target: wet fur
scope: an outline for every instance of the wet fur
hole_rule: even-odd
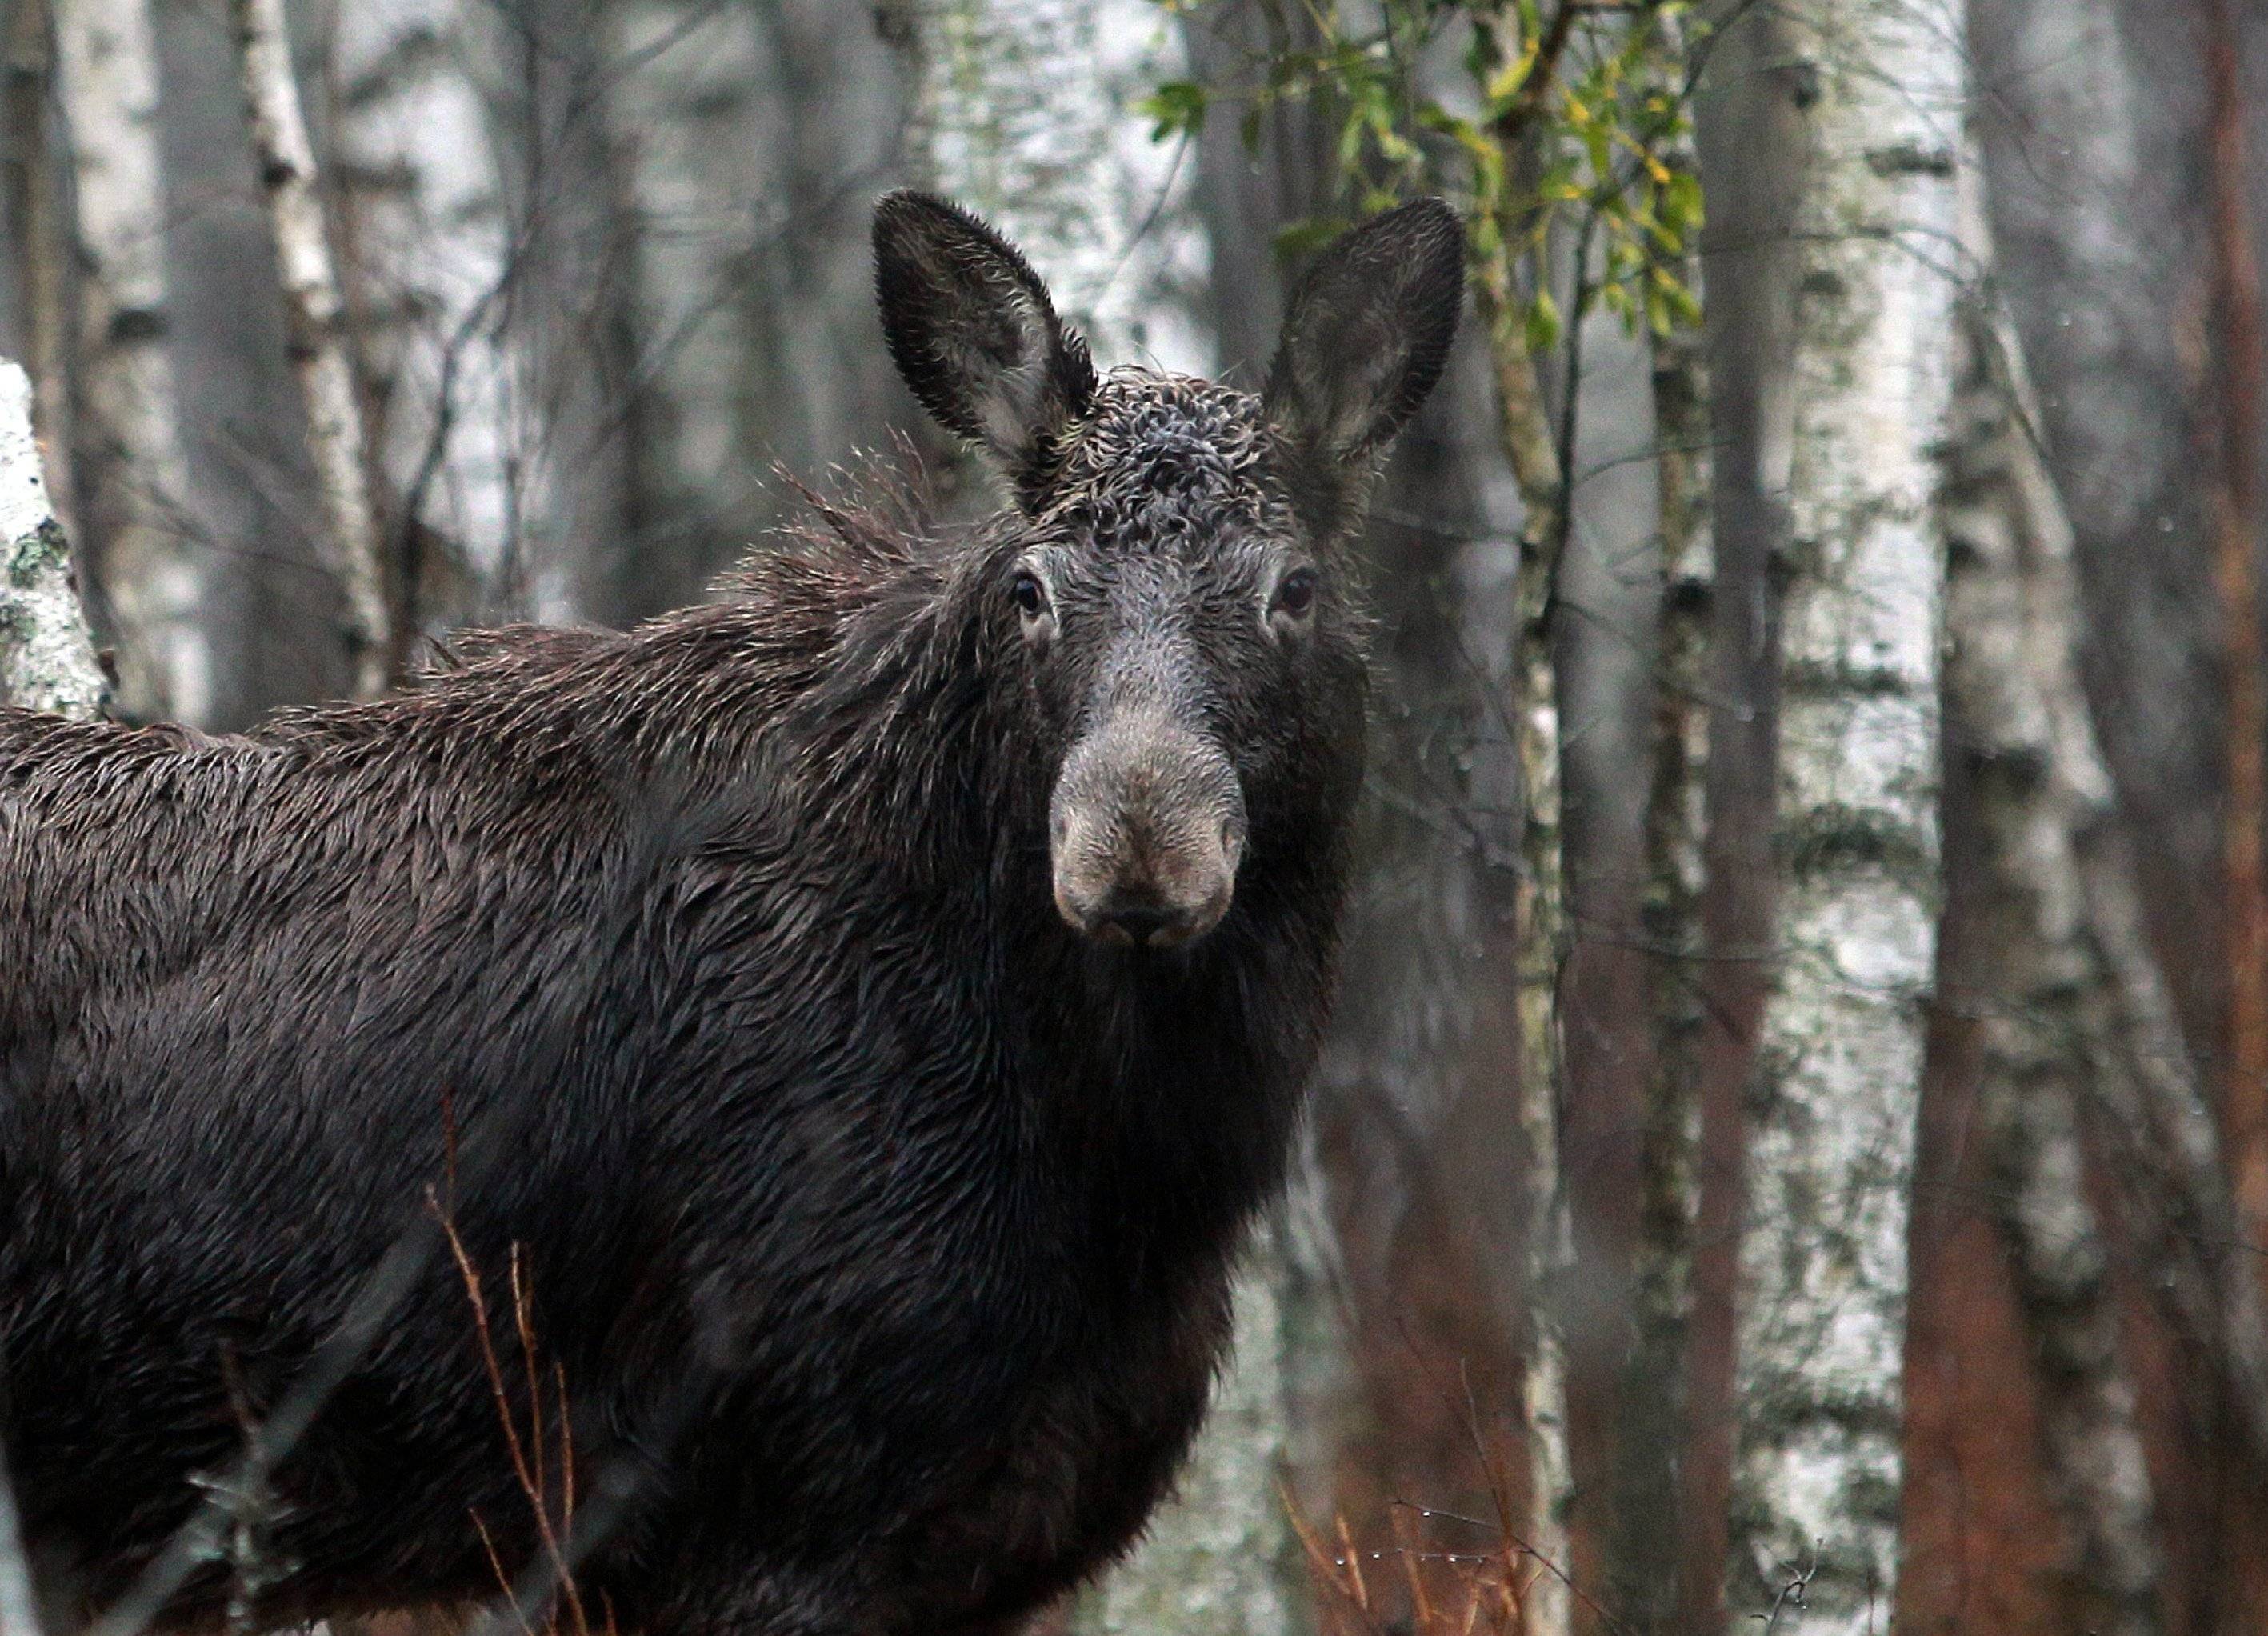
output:
[[[1018,511],[961,534],[846,506],[756,556],[725,600],[620,633],[505,630],[392,699],[285,714],[246,737],[214,740],[0,711],[0,1425],[49,1611],[70,1622],[110,1602],[188,1514],[340,1319],[358,1281],[438,1199],[483,1277],[521,1424],[528,1413],[504,1293],[516,1246],[543,1357],[563,1373],[585,1494],[614,1482],[630,1502],[577,1578],[629,1630],[943,1632],[1003,1626],[1126,1548],[1172,1478],[1226,1341],[1228,1270],[1247,1222],[1276,1188],[1328,1005],[1363,715],[1359,615],[1341,597],[1304,657],[1223,661],[1207,695],[1251,800],[1251,837],[1229,917],[1189,948],[1138,954],[1079,939],[1049,902],[1046,816],[1053,771],[1079,725],[1034,682],[1003,583],[1035,542],[1067,541],[1203,604],[1178,613],[1197,649],[1237,614],[1252,540],[1272,532],[1339,550],[1301,516],[1300,459],[1254,399],[1201,383],[1123,370],[1096,382]],[[433,1256],[259,1510],[263,1620],[491,1592],[478,1520],[515,1568],[538,1551],[455,1267]],[[231,1576],[214,1565],[169,1610],[177,1625],[216,1619]]]

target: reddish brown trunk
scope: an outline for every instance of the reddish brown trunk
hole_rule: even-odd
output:
[[[1903,1567],[1898,1589],[1898,1628],[1915,1636],[2057,1636],[2073,1628],[2057,1586],[2062,1524],[2042,1479],[2037,1385],[2030,1367],[2031,1348],[2003,1244],[1983,1199],[1987,1185],[1974,1139],[1977,1052],[1974,1021],[1941,1004],[1933,1013],[1911,1229],[1912,1280],[1905,1363],[1904,1481],[1902,1496]]]
[[[1771,16],[1762,9],[1722,37],[1711,70],[1724,90],[1705,90],[1696,134],[1712,203],[1703,251],[1712,271],[1708,354],[1717,435],[1712,497],[1718,580],[1712,616],[1705,875],[1701,917],[1704,958],[1695,966],[1704,1016],[1695,1053],[1699,1133],[1695,1159],[1697,1199],[1685,1397],[1688,1433],[1678,1467],[1677,1631],[1698,1636],[1729,1629],[1724,1605],[1735,1459],[1739,1253],[1747,1199],[1745,1102],[1769,992],[1775,889],[1779,634],[1775,568],[1786,538],[1785,451],[1789,431],[1797,256],[1786,231],[1802,189],[1808,85]]]
[[[1745,1137],[1742,1093],[1751,1068],[1766,996],[1765,969],[1754,954],[1728,962],[1706,986],[1711,1020],[1701,1049],[1700,1119],[1691,1318],[1687,1358],[1688,1443],[1680,1467],[1680,1525],[1684,1530],[1678,1600],[1680,1630],[1697,1633],[1722,1629],[1735,1446],[1739,1240],[1746,1206]],[[1769,866],[1730,873],[1754,901],[1705,916],[1712,951],[1736,943],[1716,935],[1725,924],[1763,931],[1770,925]],[[1720,806],[1712,816],[1712,837],[1728,828],[1731,814]],[[1720,879],[1722,851],[1712,844],[1712,887]],[[1762,816],[1768,862],[1770,798],[1767,791]],[[1769,741],[1762,750],[1767,772],[1771,765]],[[1712,892],[1712,896],[1733,897],[1735,890]],[[1712,770],[1720,759],[1712,742]]]
[[[2223,1121],[2240,1225],[2249,1242],[2268,1241],[2268,882],[2263,879],[2262,825],[2268,801],[2268,692],[2264,692],[2256,552],[2260,523],[2258,481],[2262,363],[2260,294],[2245,216],[2243,136],[2235,47],[2228,0],[2208,0],[2206,35],[2214,280],[2220,335],[2216,377],[2220,466],[2215,499],[2215,577],[2222,621],[2227,694],[2225,854],[2228,981]]]
[[[2247,1244],[2268,1243],[2268,883],[2263,873],[2264,815],[2268,815],[2268,689],[2264,689],[2257,551],[2261,523],[2259,481],[2263,356],[2259,281],[2246,218],[2243,113],[2235,33],[2229,0],[2205,0],[2205,38],[2212,212],[2212,272],[2220,342],[2210,387],[2217,395],[2218,468],[2214,498],[2214,577],[2221,616],[2226,695],[2224,846],[2228,988],[2221,1117],[2239,1231]],[[2228,1577],[2220,1599],[2222,1630],[2256,1630],[2268,1603],[2268,1570],[2258,1548],[2264,1513],[2268,1513],[2256,1474],[2231,1469],[2223,1475],[2221,1543]]]
[[[1771,570],[1786,525],[1779,502],[1760,480],[1758,371],[1747,367],[1719,375],[1727,440],[1717,468],[1717,565],[1712,698],[1738,704],[1713,710],[1706,781],[1708,818],[1702,920],[1705,958],[1697,968],[1705,1022],[1696,1054],[1700,1129],[1696,1158],[1697,1202],[1686,1383],[1688,1441],[1680,1467],[1679,1629],[1697,1633],[1725,1628],[1723,1601],[1736,1447],[1737,1303],[1741,1239],[1747,1199],[1744,1092],[1751,1077],[1770,986],[1769,959],[1775,906],[1773,853],[1778,735],[1778,616]]]
[[[1567,1404],[1569,1454],[1573,1485],[1568,1540],[1575,1583],[1602,1596],[1613,1587],[1609,1568],[1610,1505],[1618,1441],[1617,1393],[1630,1359],[1633,1266],[1644,1181],[1637,1141],[1646,1116],[1648,976],[1640,908],[1620,878],[1584,880],[1573,881],[1575,941],[1562,986],[1568,1080],[1561,1161],[1573,1221],[1577,1271],[1564,1299],[1568,1347]],[[1577,1603],[1574,1630],[1596,1636],[1610,1628],[1596,1611]],[[1638,853],[1641,837],[1614,831],[1612,839],[1624,859]],[[1581,868],[1583,840],[1570,835],[1571,870]]]

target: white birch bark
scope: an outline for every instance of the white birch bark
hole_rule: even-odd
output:
[[[1632,1278],[1631,1348],[1618,1400],[1614,1551],[1610,1578],[1619,1607],[1644,1630],[1673,1618],[1677,1579],[1676,1555],[1660,1549],[1660,1518],[1675,1513],[1676,1454],[1687,1432],[1683,1374],[1692,1293],[1700,1040],[1707,1021],[1696,961],[1703,950],[1709,630],[1715,581],[1709,498],[1712,483],[1705,337],[1691,328],[1653,339],[1653,361],[1662,575],[1655,630],[1653,737],[1645,818],[1644,934],[1653,954],[1650,975],[1652,1052],[1640,1153],[1641,1196]],[[1697,253],[1680,269],[1698,293],[1702,262]],[[1690,168],[1689,152],[1670,162]]]
[[[2117,1146],[2114,1161],[2139,1177],[2127,1190],[2156,1258],[2146,1280],[2168,1299],[2188,1342],[2213,1348],[2232,1404],[2234,1429],[2255,1461],[2268,1452],[2268,1326],[2254,1261],[2220,1249],[2239,1239],[2216,1124],[2165,980],[2143,931],[2129,826],[2162,840],[2164,823],[2131,818],[2081,688],[2080,649],[2104,634],[2081,604],[2075,522],[2111,500],[2091,493],[2075,513],[2061,483],[2117,486],[2041,429],[2059,417],[2035,402],[2014,327],[1997,310],[1977,317],[1969,333],[1966,412],[1949,450],[1947,522],[1957,588],[1977,614],[1949,600],[1958,645],[1948,667],[1948,695],[1969,670],[1983,729],[1963,726],[2003,766],[2003,802],[2029,820],[2007,850],[2032,881],[2061,982],[2041,1012],[2069,1028],[2063,1049],[2084,1059],[2066,1074]],[[2073,1526],[2080,1570],[2111,1608],[2096,1615],[2103,1628],[2140,1628],[2155,1542],[2147,1537],[2147,1471],[2136,1470],[2115,1360],[2102,1359],[2083,1333],[2051,1340],[2051,1454]],[[2110,105],[2065,119],[2074,140],[2054,157],[2102,184],[2062,189],[2078,207],[2072,240],[2091,277],[2146,257],[2132,224],[2083,207],[2132,191],[2139,173],[2126,77],[2095,74]],[[2051,1323],[2073,1329],[2092,1298],[2085,1237],[2072,1238],[2073,1211],[2036,1185],[2016,1197],[2044,1218],[2036,1282]],[[2019,6],[2023,59],[2066,98],[2078,95],[2069,52],[2102,44],[2114,25],[2107,8],[2093,5]],[[2014,207],[1994,188],[1998,236],[1971,219],[1970,245],[2023,237],[2033,256],[2045,242],[2039,201],[2019,196]],[[2102,313],[2080,313],[2078,352],[2099,362],[2132,341],[2105,330]],[[2126,413],[2108,396],[2059,416],[2083,441]],[[2073,391],[2119,395],[2104,381],[2080,379]],[[2028,173],[2014,183],[2020,196],[2037,183]],[[2016,1179],[2052,1168],[2034,1160]],[[1973,253],[1997,266],[2001,247]],[[2055,1243],[2079,1246],[2080,1254],[2052,1255]],[[1989,622],[1984,634],[1962,630],[1977,617]],[[2029,1146],[2052,1154],[2060,1137]]]
[[[363,418],[342,330],[342,308],[316,181],[316,168],[291,62],[282,0],[232,0],[232,14],[252,143],[268,209],[306,423],[307,441],[326,516],[320,551],[344,593],[344,630],[357,696],[372,697],[385,690],[394,658],[391,612],[385,590],[379,533],[367,473]]]
[[[0,178],[4,178],[6,197],[0,204],[16,233],[15,259],[26,365],[33,384],[34,429],[45,447],[49,502],[66,534],[76,534],[68,362],[71,353],[67,268],[69,255],[62,173],[63,144],[56,139],[51,106],[55,99],[54,49],[47,7],[18,4],[7,30],[4,131],[0,131]]]
[[[2085,1628],[2124,1636],[2150,1636],[2159,1629],[2161,1551],[2132,1382],[2118,1354],[2118,1319],[2100,1225],[2087,1190],[2087,1158],[2079,1123],[2081,1088],[2118,1076],[2114,1035],[2088,1016],[2117,991],[2088,939],[2086,893],[2073,839],[2088,812],[2107,807],[2112,796],[2080,689],[2072,615],[2072,531],[2036,443],[2037,425],[2011,324],[1977,302],[1963,323],[1957,421],[1947,443],[1942,505],[1948,554],[1947,708],[1968,763],[1983,857],[1974,890],[1989,957],[1970,977],[1980,1050],[1977,1133],[2038,1364],[2047,1470],[2066,1522],[2063,1574]],[[1968,242],[1991,264],[1980,205],[1971,208]]]
[[[170,346],[163,229],[166,216],[159,154],[158,63],[147,0],[76,0],[54,7],[58,84],[68,124],[77,211],[79,328],[85,387],[94,504],[87,518],[116,635],[122,704],[130,716],[204,722],[214,703],[213,651],[205,624],[209,569],[177,517],[188,492]]]
[[[1731,1617],[1738,1629],[1779,1602],[1780,1629],[1857,1632],[1887,1628],[1896,1567],[1908,1212],[1936,895],[1937,689],[1942,575],[1930,507],[1948,405],[1955,205],[1962,83],[1958,10],[1940,0],[1815,0],[1789,8],[1784,27],[1817,78],[1808,182],[1796,228],[1805,245],[1795,334],[1793,433],[1784,457],[1792,527],[1782,634],[1778,851],[1782,873],[1774,980],[1749,1106],[1749,1199],[1742,1249]]]
[[[495,42],[469,24],[464,0],[375,0],[338,8],[334,52],[338,92],[332,136],[348,251],[344,269],[372,400],[379,406],[376,455],[399,507],[390,532],[400,542],[418,527],[423,549],[448,552],[493,594],[519,503],[514,490],[526,431],[513,424],[520,381],[509,321],[515,257],[480,74]],[[428,629],[473,612],[470,608],[427,607],[420,595],[412,610]],[[404,562],[406,589],[415,595],[423,577]]]
[[[1574,1485],[1567,1423],[1567,1347],[1564,1311],[1573,1257],[1570,1214],[1563,1181],[1559,1121],[1565,1059],[1558,999],[1567,937],[1563,859],[1561,722],[1557,679],[1545,612],[1552,599],[1559,546],[1529,529],[1523,539],[1516,614],[1521,682],[1514,734],[1521,772],[1522,869],[1515,895],[1517,1013],[1519,1018],[1518,1119],[1523,1152],[1524,1231],[1528,1321],[1521,1403],[1528,1461],[1528,1504],[1520,1540],[1538,1560],[1521,1603],[1521,1636],[1565,1636],[1572,1612],[1568,1587],[1573,1566],[1565,1516]]]
[[[84,719],[101,713],[108,689],[79,603],[69,546],[48,499],[33,430],[31,383],[20,366],[0,359],[0,704],[54,712]]]

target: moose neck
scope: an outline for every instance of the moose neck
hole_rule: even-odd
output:
[[[1056,1134],[1040,1151],[1074,1156],[1060,1178],[1071,1216],[1104,1265],[1114,1263],[1129,1293],[1233,1248],[1243,1223],[1281,1187],[1335,963],[1333,882],[1276,891],[1254,881],[1220,926],[1188,949],[1159,953],[1098,947],[1014,905],[1001,913],[1002,954],[1020,969],[1011,991],[1043,999],[1019,1024],[1030,1058],[1015,1087],[1028,1121]],[[1260,855],[1254,875],[1280,861]]]

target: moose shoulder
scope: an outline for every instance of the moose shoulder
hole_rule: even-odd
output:
[[[630,1632],[918,1632],[1001,1628],[1125,1548],[1165,1488],[1203,1413],[1241,1228],[1276,1186],[1328,1003],[1364,716],[1364,658],[1345,548],[1373,465],[1440,374],[1458,311],[1462,242],[1452,214],[1429,201],[1378,217],[1329,252],[1299,290],[1263,394],[1132,368],[1099,375],[1019,254],[950,204],[898,193],[876,217],[877,284],[890,351],[925,408],[991,457],[1014,503],[984,527],[944,535],[822,505],[806,534],[758,553],[725,600],[617,634],[507,630],[394,699],[283,716],[247,738],[213,741],[0,711],[0,1431],[50,1629],[71,1629],[136,1593],[176,1626],[474,1597],[548,1555],[536,1501],[566,1539],[579,1595]],[[167,1551],[194,1520],[226,1549]],[[478,1281],[500,1367],[485,1362],[471,1287]]]

